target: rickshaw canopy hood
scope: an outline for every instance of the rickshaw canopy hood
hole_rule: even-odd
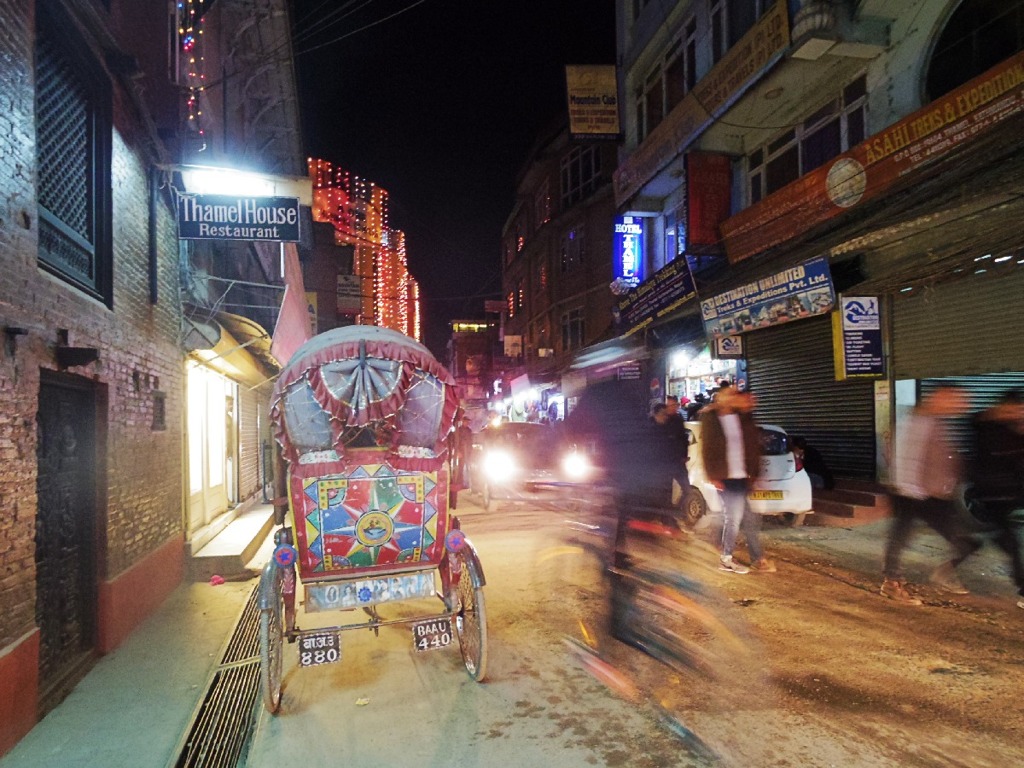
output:
[[[396,467],[414,470],[434,470],[444,461],[449,435],[459,406],[454,379],[420,342],[390,329],[359,325],[335,329],[314,337],[297,350],[276,381],[270,409],[276,437],[288,462],[309,463],[345,462],[345,438],[352,430],[367,427],[386,427],[389,460]]]

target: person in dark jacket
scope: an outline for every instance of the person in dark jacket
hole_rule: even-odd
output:
[[[685,418],[682,412],[678,397],[669,395],[665,401],[665,427],[671,438],[670,448],[671,446],[673,467],[672,475],[673,479],[679,486],[681,494],[681,503],[683,503],[689,488],[687,465],[690,434],[686,427]]]
[[[992,407],[978,413],[973,420],[975,443],[971,472],[974,499],[981,504],[985,519],[995,527],[995,543],[1010,556],[1012,573],[1020,598],[1016,605],[1024,610],[1024,559],[1022,555],[1022,528],[1024,521],[1020,516],[1024,505],[1024,390],[1010,390]]]
[[[811,481],[812,487],[830,490],[835,487],[834,477],[823,456],[814,446],[809,444],[806,439],[801,436],[792,436],[791,441],[795,457],[801,462]]]
[[[751,569],[768,573],[775,572],[776,566],[763,555],[759,537],[760,519],[750,508],[747,496],[749,490],[760,471],[760,438],[752,416],[757,401],[752,392],[743,392],[732,386],[726,386],[719,389],[712,404],[703,410],[701,416],[701,443],[703,464],[707,478],[719,490],[722,500],[724,519],[720,556],[720,569],[740,574],[748,573],[749,569],[733,561],[733,552],[739,532],[742,528],[751,560]]]

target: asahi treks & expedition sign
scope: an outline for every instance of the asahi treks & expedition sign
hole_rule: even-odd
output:
[[[255,197],[224,195],[183,194],[178,197],[177,214],[179,234],[180,239],[267,241],[281,242],[299,242],[299,199],[288,197]]]

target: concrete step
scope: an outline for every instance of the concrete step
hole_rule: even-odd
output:
[[[872,522],[889,516],[891,511],[890,497],[884,486],[872,480],[838,478],[833,489],[813,489],[813,500],[815,512],[813,525],[836,525],[849,526]]]
[[[195,554],[189,559],[189,576],[194,581],[205,581],[216,575],[228,580],[236,580],[253,576],[258,570],[260,553],[264,551],[273,527],[274,510],[271,504],[259,504],[240,514]]]

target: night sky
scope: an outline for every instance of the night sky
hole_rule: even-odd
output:
[[[500,234],[513,203],[516,177],[537,134],[565,111],[565,64],[614,64],[614,0],[296,0],[294,13],[299,84],[306,153],[332,162],[389,190],[391,226],[406,232],[409,267],[422,289],[426,344],[438,355],[443,353],[451,318],[481,316],[483,299],[500,297]]]

